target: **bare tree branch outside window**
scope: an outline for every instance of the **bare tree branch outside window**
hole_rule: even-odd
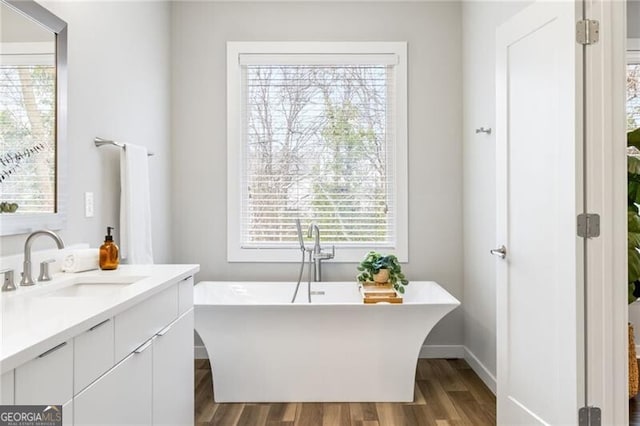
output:
[[[387,243],[392,237],[393,203],[389,195],[390,161],[388,118],[391,88],[388,82],[391,68],[383,65],[365,65],[316,66],[304,65],[269,66],[246,66],[246,89],[245,134],[247,191],[242,215],[248,244],[292,242],[296,240],[292,225],[295,218],[316,222],[323,228],[323,240],[340,244]]]
[[[627,69],[627,131],[630,131],[640,127],[640,64],[628,64]]]

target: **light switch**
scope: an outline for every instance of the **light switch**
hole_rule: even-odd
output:
[[[94,216],[94,196],[93,192],[85,192],[85,217],[89,218]]]

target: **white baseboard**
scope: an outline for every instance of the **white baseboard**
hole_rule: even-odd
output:
[[[438,358],[459,359],[464,357],[464,347],[461,345],[423,345],[421,349],[419,354],[419,358]]]
[[[476,356],[464,345],[464,358],[469,365],[485,384],[493,393],[496,396],[497,382],[496,378]]]

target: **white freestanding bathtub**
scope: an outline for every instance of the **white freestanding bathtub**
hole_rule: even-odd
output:
[[[312,291],[325,294],[312,295],[312,304],[307,302],[307,283],[301,283],[295,304],[290,303],[295,289],[295,283],[258,282],[200,282],[195,287],[195,327],[205,346],[212,366],[215,401],[220,402],[319,402],[412,401],[414,397],[414,382],[418,355],[423,342],[436,323],[461,303],[436,283],[412,281],[406,289],[403,304],[363,304],[355,282],[329,282],[311,283]]]

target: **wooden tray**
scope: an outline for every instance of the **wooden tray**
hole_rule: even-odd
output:
[[[360,285],[360,292],[363,298],[363,303],[368,304],[373,304],[382,302],[387,303],[401,304],[404,300],[398,294],[391,284],[387,284],[381,285],[364,283]]]
[[[384,303],[398,304],[402,304],[404,300],[400,297],[370,297],[364,296],[363,299],[363,303],[368,304],[374,304],[383,302]]]

